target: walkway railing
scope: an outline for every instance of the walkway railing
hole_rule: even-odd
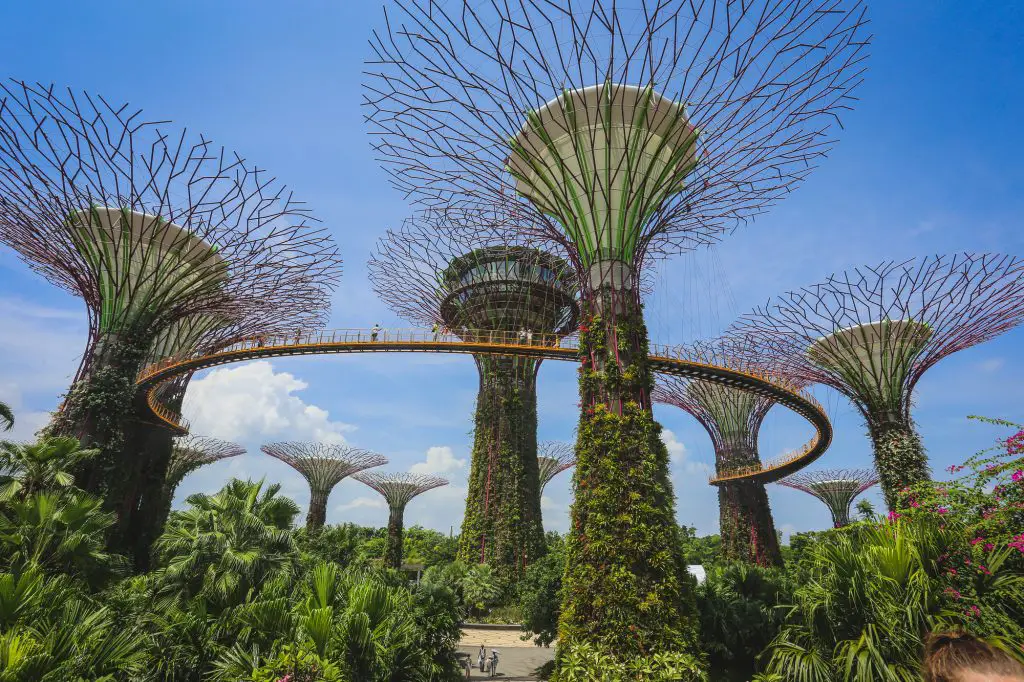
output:
[[[187,426],[178,413],[161,404],[156,394],[161,383],[181,374],[226,363],[262,357],[345,352],[403,351],[516,354],[562,360],[575,360],[579,339],[526,330],[512,331],[425,329],[387,329],[377,327],[368,329],[341,329],[280,335],[263,335],[245,339],[215,351],[167,358],[143,369],[137,381],[147,390],[147,403],[159,419],[176,432],[187,433]],[[653,368],[660,373],[703,379],[769,396],[810,421],[817,431],[814,438],[801,448],[759,465],[719,472],[708,482],[715,484],[739,480],[772,481],[801,468],[821,455],[831,442],[831,426],[823,407],[807,392],[790,385],[767,373],[731,368],[710,363],[706,357],[689,356],[677,346],[651,344],[648,356]]]

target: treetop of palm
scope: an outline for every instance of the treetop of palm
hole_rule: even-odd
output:
[[[10,431],[14,424],[14,416],[13,411],[8,404],[0,401],[0,430],[6,431]]]
[[[78,440],[72,437],[59,437],[49,436],[32,443],[0,442],[0,501],[17,497],[24,497],[40,491],[69,488],[75,483],[71,472],[77,464],[97,455],[98,450],[82,448]]]

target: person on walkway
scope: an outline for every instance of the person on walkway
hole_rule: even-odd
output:
[[[1024,667],[1008,654],[969,634],[960,632],[931,633],[926,642],[923,665],[923,682],[1024,682]]]
[[[526,333],[527,343],[528,345],[532,345],[533,341],[533,334],[532,329],[527,329]]]
[[[527,332],[525,328],[521,328],[519,331],[519,340],[520,344],[524,344],[526,341],[527,336]]]
[[[433,341],[438,343],[439,338],[439,334],[440,328],[439,323],[435,322],[432,327]]]
[[[371,330],[371,341],[377,341],[379,333],[382,329],[382,328],[378,322]]]

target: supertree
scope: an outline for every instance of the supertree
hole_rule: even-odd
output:
[[[425,492],[448,484],[447,480],[437,476],[406,473],[364,472],[353,477],[379,493],[386,499],[389,509],[388,535],[384,558],[384,565],[389,568],[400,569],[402,565],[404,522],[405,508],[412,499]]]
[[[577,327],[576,280],[566,261],[548,252],[495,236],[474,238],[467,230],[459,231],[444,215],[428,211],[406,221],[400,229],[386,233],[368,267],[376,293],[406,320],[439,328],[443,325],[465,340],[492,340],[498,343],[553,344]],[[537,449],[537,410],[536,377],[541,361],[532,357],[475,354],[479,383],[474,419],[474,439],[465,514],[460,539],[459,557],[468,562],[486,562],[510,580],[519,576],[529,561],[539,558],[546,548],[540,507]],[[492,215],[477,215],[482,228],[498,219]],[[478,235],[490,233],[483,228]]]
[[[861,469],[842,469],[840,470],[822,470],[811,472],[804,471],[793,474],[776,482],[781,485],[803,491],[816,497],[827,506],[832,516],[833,526],[837,528],[850,524],[850,510],[852,502],[858,495],[879,482],[879,477],[873,470]]]
[[[539,444],[540,455],[538,457],[540,487],[539,494],[541,494],[548,483],[560,473],[567,470],[575,465],[575,449],[572,444],[560,441],[546,441]]]
[[[574,502],[559,632],[562,647],[586,640],[625,659],[660,651],[683,651],[695,648],[695,609],[676,532],[667,453],[650,409],[652,382],[639,285],[643,264],[655,255],[695,248],[761,212],[800,182],[831,147],[833,126],[861,78],[865,41],[863,10],[857,0],[661,0],[556,2],[447,0],[391,0],[385,29],[372,37],[365,103],[378,151],[396,186],[422,204],[447,207],[506,206],[517,218],[507,227],[522,235],[560,244],[579,274],[583,296],[580,347],[582,412],[578,431]]]
[[[311,442],[282,442],[262,445],[261,451],[291,466],[306,479],[310,487],[310,500],[306,523],[307,531],[312,533],[320,530],[325,525],[328,498],[335,486],[348,476],[372,467],[380,466],[388,462],[387,458],[379,454],[346,445]]]
[[[175,492],[178,486],[187,475],[206,465],[229,458],[241,455],[246,452],[245,448],[237,444],[214,438],[190,435],[174,438],[172,452],[160,492],[158,502],[160,515],[157,526],[163,528],[170,513]]]
[[[924,372],[945,356],[987,340],[1019,324],[1024,317],[1024,260],[997,254],[955,254],[881,263],[830,276],[825,282],[786,293],[741,318],[727,333],[744,338],[753,354],[751,358],[801,382],[826,384],[847,396],[864,418],[874,451],[875,464],[887,504],[891,509],[901,489],[930,478],[926,454],[911,414],[913,389]]]
[[[139,483],[136,447],[126,447],[125,426],[135,407],[134,379],[163,334],[176,334],[176,325],[242,320],[281,301],[322,310],[338,270],[336,248],[324,229],[311,226],[308,211],[271,175],[202,137],[145,119],[139,111],[87,94],[13,81],[0,84],[0,240],[13,248],[30,267],[53,283],[84,299],[88,313],[89,337],[77,375],[50,430],[75,436],[102,451],[78,477],[88,490],[101,494],[121,513],[136,502]]]
[[[775,402],[772,398],[706,380],[675,377],[661,377],[653,391],[653,400],[683,409],[697,419],[711,438],[715,454],[716,472],[721,475],[733,470],[760,464],[758,436],[763,420]],[[782,557],[767,493],[763,482],[739,479],[717,483],[720,515],[720,531],[723,558],[766,566],[782,565]],[[686,349],[687,357],[698,358],[712,364],[743,370],[752,369],[731,339],[717,339],[713,341],[694,343]],[[780,377],[774,377],[777,382],[798,387]]]

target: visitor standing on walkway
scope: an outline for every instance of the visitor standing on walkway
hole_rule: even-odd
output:
[[[379,332],[383,329],[377,322],[371,330],[371,341],[377,341]]]

